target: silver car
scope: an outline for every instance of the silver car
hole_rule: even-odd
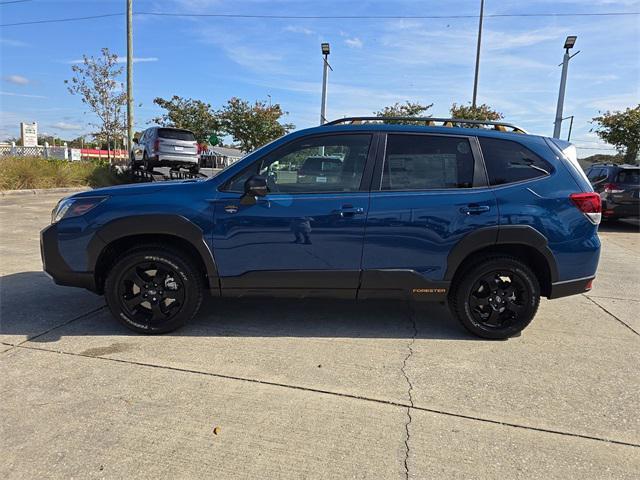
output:
[[[134,138],[134,143],[130,157],[131,169],[138,169],[142,167],[147,171],[151,171],[156,167],[165,166],[174,169],[185,168],[197,173],[199,169],[199,158],[197,142],[193,133],[189,130],[167,127],[152,127],[145,130],[139,138]]]

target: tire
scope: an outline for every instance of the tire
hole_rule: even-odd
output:
[[[135,157],[133,153],[131,153],[130,156],[130,161],[129,166],[131,171],[137,171],[139,168],[139,164],[136,162]]]
[[[518,334],[532,321],[538,309],[540,298],[540,286],[537,278],[528,266],[517,258],[508,256],[488,256],[479,259],[466,267],[455,279],[449,297],[449,303],[452,313],[468,331],[483,338],[492,339],[505,339]]]
[[[175,250],[157,245],[146,245],[127,252],[110,270],[105,281],[105,297],[112,314],[128,328],[139,333],[158,334],[172,331],[182,326],[195,317],[202,302],[204,286],[203,276],[190,257]]]
[[[153,167],[152,163],[149,158],[146,152],[144,152],[143,157],[143,165],[146,172],[151,172],[153,171]]]

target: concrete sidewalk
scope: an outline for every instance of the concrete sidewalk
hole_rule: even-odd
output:
[[[603,255],[594,290],[587,295],[542,302],[538,316],[521,337],[502,342],[483,341],[465,333],[439,304],[410,307],[404,303],[255,300],[208,300],[196,322],[170,335],[148,337],[136,335],[120,326],[105,309],[102,298],[81,290],[55,286],[41,271],[37,232],[46,225],[57,196],[38,195],[0,199],[2,226],[0,245],[0,374],[2,429],[0,475],[4,478],[159,478],[595,478],[636,478],[640,469],[640,336],[640,300],[637,289],[640,279],[640,236],[636,222],[602,227]]]

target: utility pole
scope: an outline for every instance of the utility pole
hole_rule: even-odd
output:
[[[328,73],[328,69],[332,69],[328,62],[328,56],[330,53],[330,47],[329,43],[321,43],[321,49],[323,56],[323,72],[322,95],[321,105],[320,124],[326,123],[326,101],[327,89]]]
[[[481,0],[480,11],[479,24],[477,40],[476,62],[475,67],[475,71],[473,91],[472,102],[472,107],[476,108],[477,100],[477,93],[479,74],[479,67],[481,47],[481,38],[482,34],[483,22],[484,0]]]
[[[572,55],[569,54],[569,50],[572,49],[576,42],[577,36],[568,36],[565,41],[564,47],[565,53],[563,57],[561,79],[557,104],[556,114],[555,117],[553,138],[560,138],[561,128],[563,117],[563,109],[569,60],[579,53],[579,51]]]
[[[127,4],[127,149],[131,152],[134,133],[133,90],[133,43],[132,20],[132,0],[126,0]]]

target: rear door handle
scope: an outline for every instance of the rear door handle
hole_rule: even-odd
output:
[[[475,215],[490,211],[490,207],[486,205],[477,205],[471,204],[464,207],[460,208],[460,212],[465,214],[468,215]]]

